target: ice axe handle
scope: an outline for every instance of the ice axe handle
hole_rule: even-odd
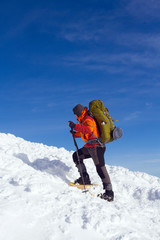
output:
[[[72,134],[75,146],[77,151],[78,151],[78,147],[77,143],[75,139],[74,133],[75,133],[72,128],[70,131]]]
[[[80,158],[79,157],[78,151],[79,149],[78,149],[78,146],[76,140],[75,140],[75,135],[74,134],[75,132],[73,131],[73,128],[71,128],[70,132],[72,133],[73,139],[74,140],[74,143],[76,148],[76,154],[77,154],[78,162],[79,162],[79,164],[80,164]],[[84,185],[84,191],[82,191],[86,193],[88,190],[86,190],[86,188],[85,188],[85,182],[84,182],[84,179],[82,174],[82,170],[80,166],[80,175],[82,175],[83,186]],[[81,165],[80,165],[81,166]]]

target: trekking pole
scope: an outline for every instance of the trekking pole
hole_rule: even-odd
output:
[[[82,175],[82,180],[84,187],[84,191],[82,192],[86,192],[85,193],[89,191],[87,190],[86,190],[84,178],[82,173],[82,169],[79,156],[78,151],[79,150],[78,147],[77,142],[76,142],[73,129],[72,128],[70,132],[72,133],[72,134],[74,142],[76,149],[77,158],[79,163],[80,169],[79,167],[80,173],[81,177]]]

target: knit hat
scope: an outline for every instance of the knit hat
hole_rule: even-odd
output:
[[[81,104],[77,104],[73,109],[73,113],[79,117],[84,109],[84,108]]]

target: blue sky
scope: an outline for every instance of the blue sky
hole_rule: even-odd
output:
[[[107,164],[127,167],[131,170],[142,171],[160,177],[160,146],[159,142],[160,128],[160,12],[159,0],[114,0],[56,1],[17,1],[1,1],[0,6],[0,114],[0,132],[11,133],[30,141],[42,143],[51,146],[63,147],[69,150],[74,150],[74,144],[69,133],[68,120],[75,121],[72,109],[76,104],[80,103],[86,106],[92,99],[101,99],[109,109],[112,117],[119,120],[117,125],[123,128],[124,135],[121,140],[108,144],[105,157]],[[79,147],[83,146],[83,142],[78,140]]]

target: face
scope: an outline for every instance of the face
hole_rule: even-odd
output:
[[[78,117],[75,113],[75,117],[78,118]]]

